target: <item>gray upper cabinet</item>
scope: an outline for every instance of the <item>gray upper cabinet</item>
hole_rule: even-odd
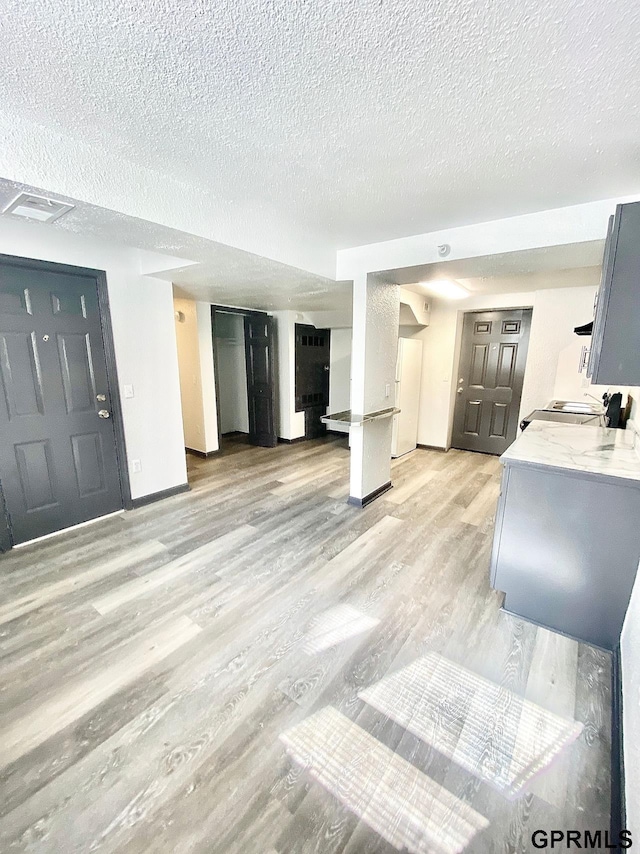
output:
[[[595,315],[588,374],[595,384],[610,385],[640,385],[640,202],[617,206],[615,214],[610,220],[604,255],[602,276]]]

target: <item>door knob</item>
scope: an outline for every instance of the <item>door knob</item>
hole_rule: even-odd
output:
[[[105,409],[102,409],[98,411],[98,416],[103,419],[107,419],[111,416],[110,415],[109,411]]]
[[[463,391],[464,390],[463,387],[459,387],[457,390],[457,394],[461,394]]]

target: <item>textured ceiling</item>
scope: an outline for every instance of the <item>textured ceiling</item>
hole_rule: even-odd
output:
[[[270,310],[289,309],[299,311],[326,311],[350,309],[352,298],[351,282],[341,282],[323,277],[247,252],[144,220],[101,208],[58,194],[58,199],[74,205],[73,210],[51,224],[22,221],[7,216],[8,221],[30,230],[36,235],[41,230],[56,230],[154,253],[153,275],[179,285],[181,295],[213,303]],[[42,194],[42,190],[0,178],[0,211],[20,192]]]
[[[389,270],[376,274],[382,280],[400,284],[418,292],[424,292],[421,282],[440,279],[450,279],[458,282],[471,292],[486,293],[512,293],[533,291],[543,289],[599,285],[604,247],[604,240],[598,240],[501,253]]]
[[[640,77],[637,73],[640,7],[636,0],[385,0],[146,0],[140,4],[122,0],[3,0],[0,22],[0,101],[8,113],[52,128],[199,187],[234,206],[260,202],[268,215],[299,223],[338,248],[640,191]]]
[[[19,221],[10,216],[8,220],[34,232],[51,229],[154,253],[153,276],[175,283],[177,295],[212,303],[267,310],[289,309],[302,312],[337,312],[350,317],[352,302],[352,283],[320,276],[241,250],[141,219],[122,214],[59,195],[58,199],[75,207],[53,224]],[[542,289],[598,285],[605,241],[587,241],[400,268],[375,274],[380,280],[394,282],[421,293],[426,291],[418,282],[441,278],[454,279],[472,292],[491,294],[525,292]],[[47,195],[45,190],[0,178],[0,211],[21,192]]]

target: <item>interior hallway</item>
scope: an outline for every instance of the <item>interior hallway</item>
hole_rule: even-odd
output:
[[[417,451],[393,463],[395,487],[364,510],[348,507],[348,451],[343,438],[268,449],[240,444],[211,459],[188,458],[192,491],[4,556],[0,636],[2,696],[0,848],[4,851],[265,852],[387,852],[403,845],[411,851],[531,851],[531,832],[538,828],[606,829],[609,820],[610,656],[501,613],[500,595],[488,587],[488,565],[500,468],[496,458],[462,452]],[[572,718],[585,726],[545,772],[546,753],[517,778],[517,762],[536,748],[517,732],[524,697],[557,715],[559,742],[570,742]],[[374,687],[382,677],[403,669],[401,683]],[[542,771],[524,793],[518,787],[530,773]],[[468,735],[478,723],[476,744]]]

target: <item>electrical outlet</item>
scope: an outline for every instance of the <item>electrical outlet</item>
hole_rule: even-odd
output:
[[[139,459],[136,459],[132,460],[131,465],[132,473],[140,473],[141,471],[141,462]]]

